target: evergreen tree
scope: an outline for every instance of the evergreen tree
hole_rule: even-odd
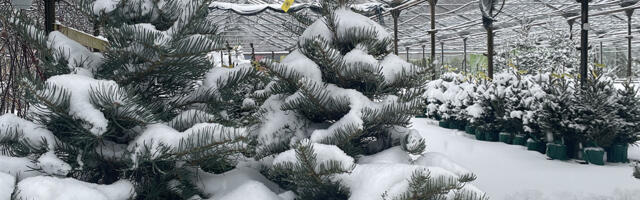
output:
[[[547,95],[542,103],[537,120],[542,131],[537,134],[532,135],[532,139],[544,142],[552,142],[557,139],[560,140],[564,137],[576,138],[575,131],[571,125],[570,127],[573,117],[571,111],[571,107],[573,100],[574,93],[573,84],[573,79],[562,76],[553,76],[545,83],[543,83],[543,89]]]
[[[616,105],[617,113],[616,111],[617,116],[621,121],[614,143],[627,144],[632,144],[639,140],[640,140],[640,127],[636,125],[640,123],[640,99],[637,97],[638,91],[629,81],[623,83],[624,88],[617,90],[617,100]]]
[[[577,90],[571,106],[571,111],[574,118],[569,126],[574,128],[575,133],[579,134],[578,138],[572,139],[580,142],[589,142],[599,147],[608,148],[615,140],[620,128],[621,120],[616,116],[618,109],[616,93],[611,80],[598,75],[594,72],[589,78],[587,84],[581,87]]]
[[[213,115],[242,103],[230,96],[238,93],[232,89],[246,78],[257,74],[252,67],[242,68],[214,80],[217,87],[204,86],[198,83],[212,67],[212,63],[206,58],[206,54],[221,47],[217,26],[205,19],[210,1],[206,0],[184,1],[169,0],[165,1],[124,1],[114,4],[95,3],[91,1],[78,1],[74,3],[96,21],[100,22],[109,46],[104,52],[94,53],[56,31],[48,35],[37,29],[23,12],[2,10],[2,18],[37,49],[47,79],[43,81],[33,77],[25,77],[24,82],[32,108],[27,115],[28,121],[5,115],[0,120],[0,147],[2,154],[33,159],[38,171],[53,176],[65,176],[92,183],[110,184],[120,180],[130,180],[135,187],[135,199],[189,199],[201,193],[194,184],[196,178],[195,169],[220,173],[234,168],[238,159],[252,153],[251,140],[243,128],[226,127],[220,123],[237,126],[249,123],[237,123],[232,120],[225,121]]]
[[[350,155],[375,153],[400,143],[411,118],[418,112],[421,105],[419,97],[422,92],[421,86],[425,80],[423,74],[426,70],[411,64],[392,54],[390,48],[391,40],[381,26],[365,17],[352,12],[346,5],[347,1],[322,1],[322,18],[313,23],[300,37],[297,50],[290,54],[280,63],[265,62],[264,64],[275,78],[261,94],[265,99],[263,118],[268,120],[257,126],[257,132],[262,148],[261,153],[267,155],[289,149],[291,142],[310,137],[313,142],[337,145]]]

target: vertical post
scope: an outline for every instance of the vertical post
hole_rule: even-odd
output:
[[[488,78],[492,80],[493,78],[493,65],[494,59],[493,61],[494,51],[494,42],[493,27],[488,27],[486,28],[487,34],[487,51],[488,64],[487,68]]]
[[[464,54],[462,66],[463,66],[463,69],[466,74],[467,70],[467,37],[464,37],[463,40],[463,54]]]
[[[44,0],[44,6],[45,30],[47,34],[53,31],[54,31],[55,15],[55,0]]]
[[[275,55],[274,51],[271,51],[271,57],[272,61],[275,61]]]
[[[588,0],[578,0],[581,4],[581,52],[580,75],[580,81],[582,86],[585,86],[587,81],[588,59],[588,31],[589,27],[588,18]]]
[[[408,63],[409,61],[409,51],[410,47],[406,47],[406,59]]]
[[[423,44],[421,47],[422,47],[422,63],[423,67],[426,67],[426,62],[425,47],[427,46]]]
[[[437,0],[430,0],[428,1],[430,8],[430,30],[427,32],[430,34],[431,40],[431,45],[430,64],[432,68],[433,77],[432,78],[434,81],[437,77],[435,67],[432,62],[435,60],[435,47],[436,33],[437,31],[435,25],[435,7],[437,3]]]
[[[625,11],[628,18],[628,35],[626,36],[628,40],[628,53],[627,70],[627,74],[630,80],[633,76],[632,69],[632,46],[632,39],[631,30],[632,16],[634,11],[632,8],[631,10],[627,10]]]
[[[252,51],[251,55],[252,54],[251,59],[252,63],[254,61],[256,61],[255,52],[254,46],[253,43],[250,43],[251,51]]]
[[[439,43],[441,44],[441,64],[440,62],[441,67],[444,67],[444,42]]]
[[[221,61],[220,59],[221,67],[225,66],[224,65],[224,60],[223,51],[225,50],[220,50],[220,57]]]
[[[393,19],[394,33],[394,52],[397,56],[399,52],[398,49],[398,19],[400,14],[400,10],[396,9],[397,10],[392,10],[391,13]]]
[[[600,41],[600,61],[599,59],[600,64],[604,64],[603,53],[603,43],[604,42]]]
[[[226,42],[226,45],[228,53],[228,65],[229,63],[228,67],[233,68],[232,59],[231,53],[231,49],[232,49],[228,42]]]

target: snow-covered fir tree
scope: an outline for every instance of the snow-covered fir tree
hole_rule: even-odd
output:
[[[544,90],[547,95],[542,103],[539,113],[536,119],[542,132],[536,132],[540,135],[536,134],[532,135],[532,139],[545,142],[552,142],[556,139],[561,140],[562,136],[571,137],[573,132],[575,135],[575,131],[571,125],[572,120],[571,109],[571,105],[575,91],[574,88],[574,79],[568,77],[555,75],[551,77],[542,85]]]
[[[407,199],[416,198],[446,198],[448,194],[467,195],[471,197],[482,198],[475,192],[471,192],[462,184],[474,180],[475,176],[465,173],[443,174],[439,171],[419,165],[420,161],[408,158],[409,154],[421,155],[425,148],[424,139],[414,130],[408,129],[409,119],[420,112],[422,102],[421,98],[425,69],[408,63],[392,53],[390,36],[382,27],[366,17],[352,12],[347,6],[349,2],[344,0],[326,0],[320,2],[322,17],[309,26],[299,38],[298,48],[288,55],[279,63],[265,62],[266,68],[275,79],[255,95],[266,99],[262,106],[262,123],[251,128],[258,141],[257,156],[263,160],[273,160],[264,172],[267,177],[286,189],[291,190],[301,199],[379,199],[384,194],[385,198]],[[383,190],[373,191],[362,186],[369,179],[391,174],[395,174],[392,179],[405,183],[412,181],[411,187],[391,187],[391,179],[375,183],[376,187],[385,185]],[[393,167],[380,165],[377,160],[383,155],[388,155],[403,161]],[[425,175],[430,172],[434,178]]]
[[[571,115],[576,116],[571,121],[570,127],[574,129],[577,138],[572,138],[572,134],[565,134],[564,139],[575,140],[579,142],[590,143],[598,147],[608,148],[613,144],[616,137],[620,131],[622,120],[616,116],[618,113],[617,96],[611,79],[600,74],[597,75],[595,71],[588,77],[588,82],[584,85],[579,87],[576,91],[575,97],[571,103]]]
[[[399,57],[391,53],[389,36],[380,25],[357,14],[344,7],[345,2],[323,1],[323,18],[311,25],[299,39],[299,48],[279,63],[265,62],[271,74],[277,78],[260,94],[269,97],[263,106],[265,110],[263,119],[268,119],[258,126],[259,137],[265,153],[282,151],[289,148],[291,143],[308,137],[314,142],[337,145],[351,155],[376,153],[399,143],[401,136],[408,134],[409,119],[418,112],[421,105],[419,97],[425,79],[422,75],[425,70],[406,62]]]
[[[105,52],[95,53],[56,31],[46,35],[35,27],[25,14],[18,11],[2,10],[4,19],[37,49],[45,77],[25,77],[24,81],[31,105],[26,120],[7,114],[0,117],[0,144],[2,155],[13,162],[15,169],[10,169],[19,182],[14,193],[15,199],[67,199],[72,197],[106,199],[186,199],[199,196],[205,197],[216,194],[205,193],[197,185],[200,172],[220,173],[234,169],[239,159],[253,152],[246,129],[237,126],[245,123],[228,121],[229,117],[220,116],[222,111],[234,111],[229,107],[242,107],[243,101],[234,99],[237,92],[231,89],[255,72],[252,67],[239,68],[230,73],[211,70],[213,64],[207,59],[206,54],[222,47],[216,25],[206,20],[209,0],[179,1],[142,1],[73,1],[77,6],[85,11],[93,20],[101,22],[104,37],[110,42]],[[47,187],[55,193],[34,191],[38,187]],[[69,192],[66,188],[77,189]]]
[[[616,114],[621,123],[618,128],[619,131],[614,140],[614,143],[627,144],[631,144],[635,142],[640,140],[640,126],[636,125],[640,123],[640,100],[637,95],[638,93],[638,89],[628,81],[623,83],[623,88],[618,90],[617,91]]]

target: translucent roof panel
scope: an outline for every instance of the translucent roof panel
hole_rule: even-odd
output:
[[[519,39],[518,31],[522,30],[523,24],[531,26],[529,34],[545,35],[552,31],[559,32],[569,35],[570,27],[568,21],[575,21],[571,30],[573,40],[579,41],[580,35],[580,20],[579,15],[581,6],[574,0],[507,0],[503,10],[494,24],[496,28],[496,45],[500,46]],[[287,51],[296,46],[296,28],[303,27],[290,14],[269,10],[253,15],[241,15],[231,10],[211,8],[210,18],[220,23],[225,38],[230,42],[246,46],[250,43],[254,43],[257,51]],[[436,15],[437,43],[443,42],[445,52],[462,52],[463,45],[462,38],[467,37],[467,48],[469,52],[481,52],[486,51],[486,33],[482,25],[481,14],[477,0],[438,0],[436,7]],[[590,42],[601,42],[608,47],[615,47],[626,48],[627,38],[627,17],[620,4],[620,0],[593,0],[590,4]],[[401,50],[407,47],[417,50],[430,42],[429,36],[430,22],[429,4],[427,0],[406,0],[399,18],[399,45]],[[354,6],[363,6],[379,5],[383,7],[382,13],[368,12],[367,16],[383,25],[390,33],[393,29],[393,20],[389,12],[390,8],[380,0],[361,0],[355,1]],[[227,2],[239,7],[270,5],[277,8],[284,0],[226,0],[221,2]],[[637,11],[632,14],[632,36],[640,36],[640,14]],[[315,19],[318,15],[311,8],[298,9],[296,13]],[[307,0],[296,0],[295,4],[312,4],[318,2]],[[633,40],[633,46],[640,46],[640,37]],[[640,8],[640,2],[630,7]]]

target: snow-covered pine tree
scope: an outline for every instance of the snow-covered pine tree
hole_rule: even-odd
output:
[[[393,190],[389,197],[398,197],[410,188],[405,186],[389,187],[398,183],[410,181],[410,175],[415,171],[430,170],[422,166],[409,164],[409,154],[421,154],[425,148],[425,141],[416,131],[407,128],[410,118],[420,112],[425,69],[412,65],[391,53],[391,41],[384,29],[369,19],[353,12],[347,6],[348,0],[326,0],[321,2],[322,17],[309,26],[298,40],[298,48],[279,63],[265,62],[264,64],[274,79],[264,90],[256,92],[256,96],[266,99],[261,107],[263,121],[251,129],[258,139],[258,158],[266,162],[272,159],[271,165],[266,165],[265,175],[284,188],[294,191],[298,199],[379,199],[385,191],[372,190],[368,187],[361,187],[368,179],[389,174],[392,179],[370,182]],[[476,195],[475,191],[456,187],[444,187],[452,180],[459,185],[458,175],[437,172],[432,180],[421,178],[414,189],[427,193],[438,195],[452,191],[465,195]],[[354,158],[377,157],[375,153],[390,154],[401,159],[404,164],[388,165],[371,162],[360,163]],[[474,176],[468,175],[461,179],[464,183],[473,180]]]
[[[471,108],[466,109],[473,118],[472,121],[473,126],[477,129],[486,133],[493,134],[493,136],[488,136],[497,141],[498,137],[497,134],[502,130],[505,124],[507,124],[505,119],[506,107],[508,100],[507,88],[517,80],[513,74],[508,73],[504,73],[496,74],[494,80],[483,80],[478,87],[475,95],[476,105],[472,105]]]
[[[111,191],[123,199],[186,199],[202,193],[194,184],[196,168],[211,172],[223,172],[234,168],[238,158],[252,151],[245,129],[222,126],[212,115],[223,108],[207,109],[214,103],[230,103],[221,100],[232,94],[223,90],[238,83],[254,69],[242,68],[221,78],[213,79],[218,87],[207,87],[197,83],[213,65],[205,56],[221,46],[216,24],[205,20],[210,0],[180,1],[170,0],[162,1],[141,0],[137,1],[78,1],[74,3],[85,11],[92,20],[99,21],[109,45],[105,52],[95,53],[55,31],[48,35],[34,26],[25,14],[17,11],[2,10],[2,19],[14,28],[37,49],[46,80],[41,80],[36,77],[25,77],[24,83],[32,106],[26,120],[9,114],[0,116],[0,147],[3,156],[11,156],[15,160],[32,160],[17,168],[13,173],[22,173],[33,167],[41,177],[18,183],[14,196],[18,199],[38,199],[40,194],[27,191],[43,180],[62,183],[97,184],[111,184],[121,189]],[[78,180],[58,179],[53,177],[70,177]]]
[[[266,67],[275,78],[260,94],[268,98],[264,104],[263,123],[256,128],[262,148],[260,153],[267,155],[280,152],[290,148],[292,143],[308,137],[314,142],[337,145],[350,155],[375,153],[400,143],[400,139],[408,132],[409,119],[419,112],[421,104],[419,97],[422,92],[421,85],[425,82],[424,69],[413,65],[392,54],[390,47],[391,41],[387,32],[379,25],[365,17],[353,12],[346,6],[347,1],[322,1],[322,18],[311,25],[298,40],[299,49],[295,50],[279,63],[265,62]]]
[[[623,122],[617,115],[618,108],[616,91],[610,78],[599,75],[595,71],[589,76],[587,84],[580,87],[576,91],[575,97],[571,103],[571,112],[574,117],[570,122],[569,127],[574,129],[574,134],[569,133],[563,135],[564,140],[574,140],[578,142],[591,143],[597,147],[607,148],[611,146],[616,138]],[[577,138],[572,137],[575,133]]]
[[[621,123],[619,129],[619,131],[614,140],[614,143],[625,144],[632,144],[639,140],[640,140],[640,126],[636,125],[640,123],[640,100],[637,96],[639,90],[633,86],[629,80],[623,83],[624,88],[617,90],[617,113],[617,117],[621,119]]]
[[[575,133],[574,129],[569,126],[574,116],[571,113],[571,107],[574,96],[573,79],[565,76],[553,74],[546,82],[542,84],[544,90],[547,95],[542,103],[536,119],[542,132],[535,132],[531,136],[532,139],[541,142],[552,142],[556,139],[560,140],[563,137],[574,137]]]

